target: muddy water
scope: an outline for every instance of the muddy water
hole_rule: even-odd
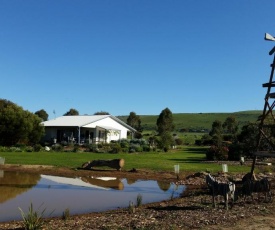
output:
[[[152,180],[135,180],[121,179],[109,177],[99,177],[71,178],[43,175],[0,171],[0,222],[22,219],[19,207],[26,213],[32,203],[35,211],[41,212],[45,209],[44,217],[55,216],[62,216],[62,214],[67,208],[71,215],[76,214],[82,214],[92,212],[97,212],[115,209],[121,207],[128,207],[130,201],[136,203],[137,195],[142,195],[142,204],[171,199],[171,197],[178,197],[186,187],[182,186],[177,186],[173,184],[165,183]]]

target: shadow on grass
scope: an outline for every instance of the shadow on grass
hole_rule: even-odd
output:
[[[189,157],[184,158],[186,159],[170,159],[168,160],[180,163],[202,163],[207,159],[205,158]]]
[[[190,153],[194,153],[205,154],[205,153],[208,148],[206,146],[205,148],[199,147],[195,148],[197,147],[190,147],[185,149],[187,150],[186,151]]]

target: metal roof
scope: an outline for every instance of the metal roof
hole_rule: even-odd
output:
[[[64,116],[58,117],[54,119],[47,121],[42,122],[42,123],[45,127],[62,126],[81,127],[88,124],[92,123],[110,116],[111,115],[91,115],[93,116],[85,115],[77,115],[75,116]]]
[[[114,120],[120,124],[124,126],[128,129],[134,132],[136,132],[136,130],[124,122],[117,118],[111,115],[78,115],[74,116],[64,116],[58,117],[54,119],[40,123],[46,127],[82,127],[87,125],[98,121],[109,117]]]

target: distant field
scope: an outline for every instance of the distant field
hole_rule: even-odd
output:
[[[245,111],[230,113],[179,113],[173,114],[173,117],[176,131],[179,131],[183,129],[190,130],[194,132],[198,132],[210,130],[212,126],[212,124],[215,120],[219,120],[222,122],[224,122],[226,118],[233,115],[239,123],[240,126],[242,126],[249,122],[256,122],[259,115],[263,112],[258,110],[256,111]],[[137,114],[141,119],[141,124],[145,132],[146,131],[151,131],[156,129],[156,122],[159,115],[141,115]],[[128,115],[126,116],[117,116],[126,123]]]

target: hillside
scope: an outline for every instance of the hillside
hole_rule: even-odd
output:
[[[240,127],[249,122],[257,122],[258,116],[262,114],[262,111],[258,110],[256,111],[245,111],[230,113],[179,113],[173,114],[173,117],[176,131],[185,130],[196,132],[204,131],[206,132],[211,129],[212,124],[215,120],[219,120],[222,122],[224,122],[226,118],[233,115],[239,123]],[[141,124],[144,130],[144,131],[155,130],[156,124],[157,119],[159,115],[139,115],[141,119]],[[128,115],[126,116],[117,116],[126,123]]]

